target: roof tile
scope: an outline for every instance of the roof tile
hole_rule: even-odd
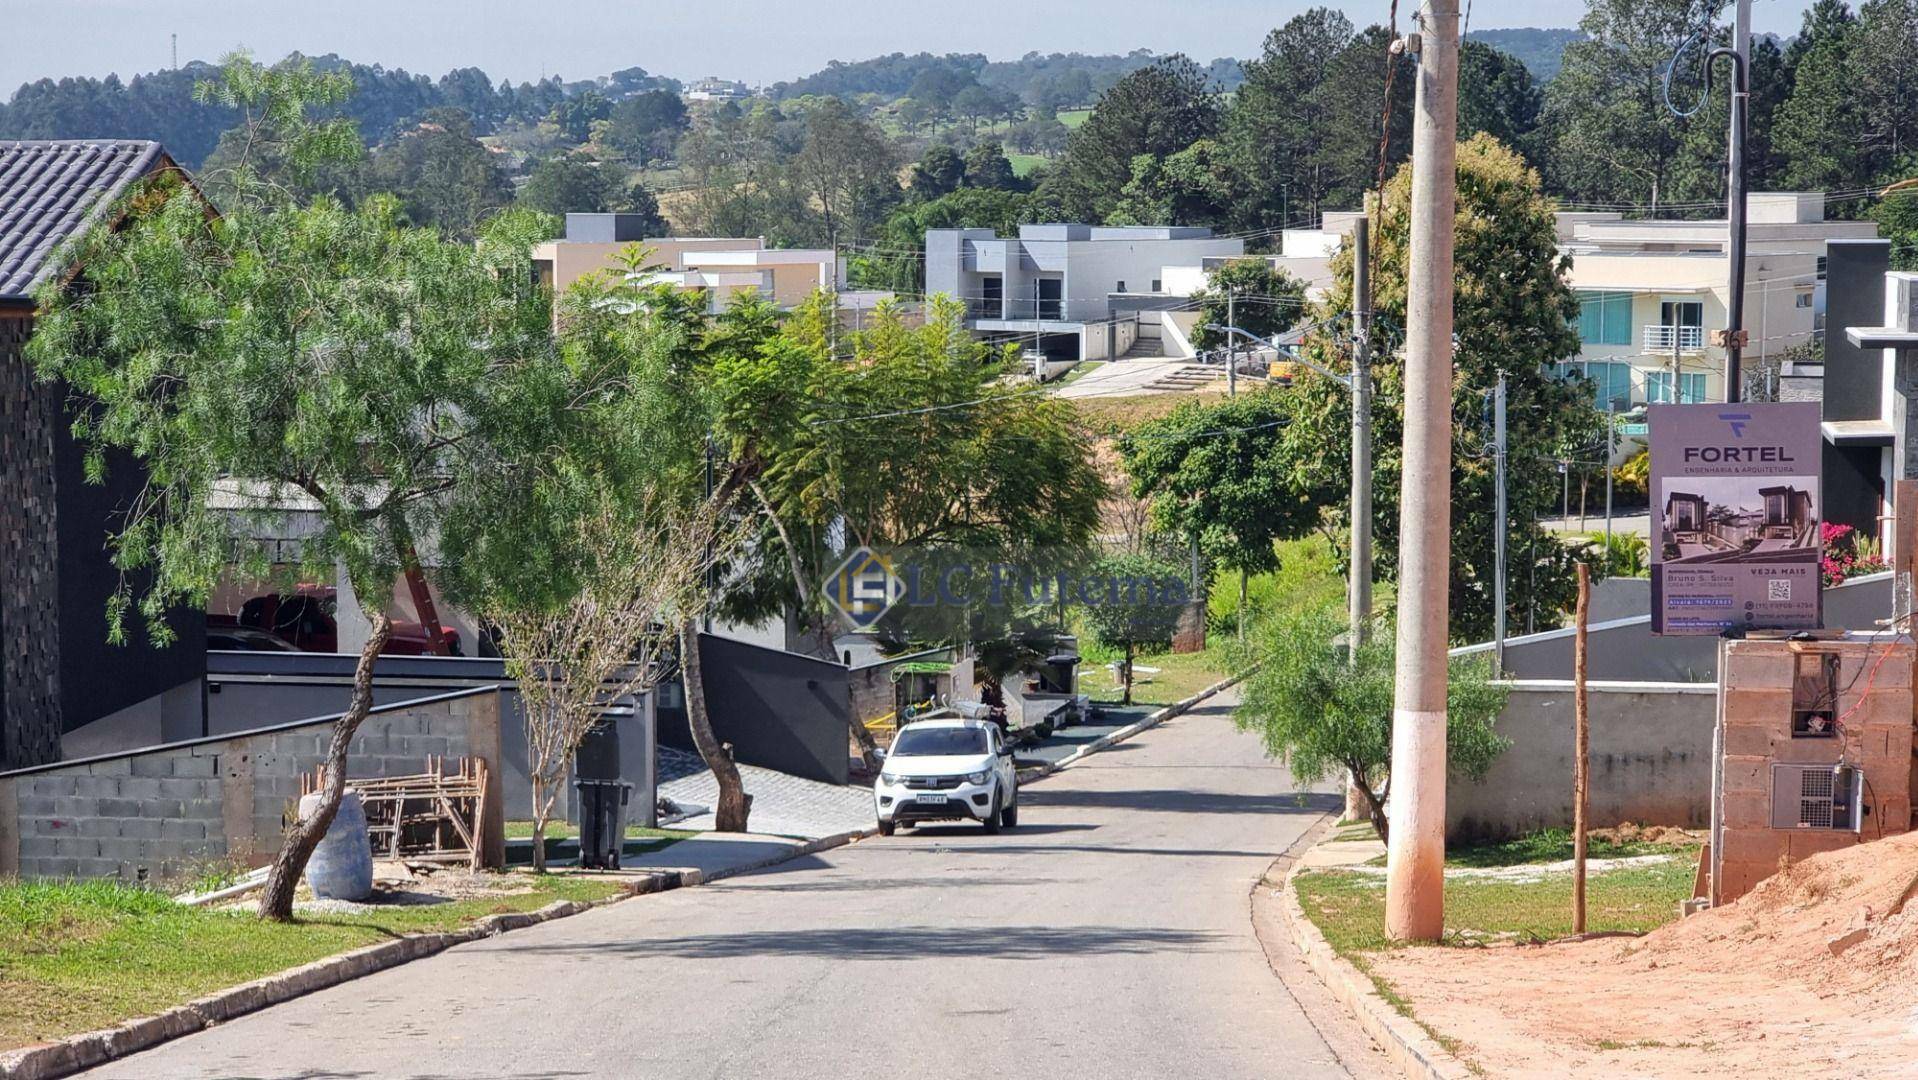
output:
[[[29,301],[35,288],[56,269],[51,259],[60,244],[79,232],[110,205],[133,181],[171,163],[159,143],[145,140],[54,140],[46,141],[0,141],[0,303]]]

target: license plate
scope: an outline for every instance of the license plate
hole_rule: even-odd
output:
[[[944,804],[949,800],[947,795],[936,793],[919,793],[914,797],[917,803],[928,804]]]

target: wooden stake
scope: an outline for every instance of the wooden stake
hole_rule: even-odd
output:
[[[1582,562],[1577,565],[1578,592],[1575,619],[1575,656],[1574,679],[1575,709],[1574,851],[1573,932],[1582,935],[1586,930],[1586,876],[1589,776],[1589,730],[1587,688],[1587,671],[1588,659],[1587,634],[1590,598],[1589,566]]]

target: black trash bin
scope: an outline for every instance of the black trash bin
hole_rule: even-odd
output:
[[[580,823],[580,867],[591,869],[619,869],[625,828],[625,808],[633,789],[633,784],[617,780],[596,780],[582,779],[575,781]]]

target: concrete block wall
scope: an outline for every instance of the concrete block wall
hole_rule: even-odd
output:
[[[0,775],[0,876],[170,880],[213,861],[259,866],[272,859],[298,801],[301,781],[323,761],[335,717],[323,717],[254,731]],[[348,779],[419,773],[430,757],[478,756],[490,764],[489,806],[501,807],[499,691],[487,688],[382,707],[366,717],[349,748]],[[503,813],[488,813],[485,841],[488,865],[504,864]]]
[[[1722,792],[1715,830],[1720,850],[1715,854],[1714,902],[1731,902],[1790,862],[1910,829],[1913,768],[1913,649],[1910,643],[1887,637],[1862,636],[1840,641],[1798,643],[1750,640],[1723,643],[1720,662],[1722,677],[1717,702],[1718,722],[1722,735]],[[1860,768],[1866,783],[1862,831],[1771,828],[1772,764],[1835,764],[1842,760]],[[1842,730],[1832,738],[1794,738],[1791,733],[1792,691],[1796,655],[1801,650],[1839,655],[1837,710]]]
[[[1629,823],[1703,828],[1709,818],[1712,735],[1716,689],[1709,684],[1592,681],[1588,684],[1592,775],[1589,808],[1595,828]],[[1447,785],[1448,839],[1501,840],[1548,828],[1570,828],[1573,822],[1574,698],[1570,680],[1520,680],[1512,683],[1506,706],[1494,729],[1511,743],[1481,782],[1454,776]]]

